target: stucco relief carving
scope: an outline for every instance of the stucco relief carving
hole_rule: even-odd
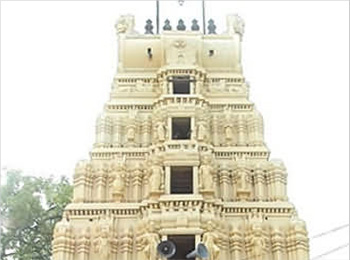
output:
[[[244,29],[245,25],[244,21],[239,15],[235,14],[231,15],[228,15],[227,18],[227,24],[228,32],[233,32],[238,34],[242,36],[243,36],[244,32]]]
[[[125,161],[120,161],[113,164],[113,173],[114,177],[113,186],[113,191],[112,195],[115,202],[120,202],[123,198],[125,193],[126,179],[126,170]]]
[[[151,172],[149,181],[150,183],[150,191],[153,192],[159,192],[163,190],[164,188],[163,180],[164,176],[164,171],[163,171],[161,158],[157,156],[154,156],[152,160],[153,163],[151,167]]]
[[[211,165],[211,159],[208,155],[204,155],[201,161],[201,164],[199,168],[200,184],[199,186],[200,190],[205,191],[213,191],[214,187],[213,178],[214,170],[212,166]]]
[[[203,235],[203,242],[206,246],[208,249],[209,255],[208,260],[217,260],[219,259],[220,249],[218,245],[217,246],[217,241],[219,238],[218,234],[217,234],[214,229],[214,225],[210,220],[207,225],[207,227],[206,231]]]
[[[145,226],[145,233],[141,235],[138,239],[140,242],[142,250],[147,260],[156,260],[158,259],[157,246],[158,245],[160,241],[160,237],[156,230],[155,223],[150,221],[149,225]]]
[[[121,15],[118,20],[115,26],[118,34],[126,33],[131,34],[131,33],[134,34],[137,32],[133,30],[135,25],[134,16],[132,15]]]

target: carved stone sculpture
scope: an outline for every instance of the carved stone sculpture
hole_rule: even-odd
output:
[[[164,142],[166,137],[166,131],[165,124],[163,122],[159,122],[157,126],[157,133],[158,141],[160,142]]]
[[[158,192],[161,190],[163,175],[164,175],[163,168],[162,169],[160,158],[156,157],[153,160],[153,164],[151,167],[150,184],[150,188],[151,192]]]
[[[145,247],[144,247],[143,251],[146,256],[147,260],[153,260],[157,259],[157,245],[159,244],[160,240],[159,236],[155,229],[154,223],[150,223],[149,227],[148,228],[148,233],[144,234],[143,240],[144,240]]]
[[[125,166],[123,162],[119,162],[115,165],[114,172],[114,178],[115,176],[113,183],[113,197],[114,201],[119,202],[123,198],[125,189],[125,183],[126,171]]]
[[[216,241],[218,239],[218,235],[214,232],[212,221],[208,223],[207,231],[204,233],[203,238],[203,242],[206,246],[208,250],[209,254],[209,256],[208,260],[219,260],[220,248],[217,246]]]
[[[211,165],[210,164],[210,159],[208,156],[204,156],[201,162],[201,165],[199,169],[200,183],[200,188],[204,190],[213,190],[213,169]]]
[[[229,32],[234,32],[243,36],[244,32],[244,28],[245,24],[243,19],[239,16],[236,14],[232,15],[227,16],[227,27]]]
[[[253,236],[251,241],[252,245],[252,253],[253,259],[258,260],[263,260],[264,256],[264,250],[266,246],[262,232],[261,228],[259,227],[255,227],[253,230]]]
[[[136,32],[134,30],[135,21],[134,23],[134,16],[132,15],[122,15],[118,20],[116,26],[116,27],[118,34],[127,33],[132,33]]]
[[[207,136],[207,132],[204,122],[203,123],[202,121],[198,123],[197,132],[197,137],[198,141],[205,141]]]
[[[100,260],[109,260],[111,248],[109,236],[107,230],[102,230],[99,237],[97,237],[94,241],[95,253],[98,253],[99,257]]]

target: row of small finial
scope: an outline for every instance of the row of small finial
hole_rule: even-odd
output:
[[[146,22],[145,29],[145,34],[153,34],[153,30],[154,26],[152,24],[152,20],[148,19]],[[210,19],[208,22],[208,34],[216,34],[216,25],[214,24],[214,20]],[[178,24],[176,28],[179,31],[184,31],[186,30],[186,26],[183,20],[181,19],[179,19]],[[198,20],[194,19],[192,21],[191,31],[198,31],[200,30],[200,26],[198,24]],[[163,27],[164,32],[165,31],[169,31],[172,30],[172,25],[171,27],[170,22],[167,18]]]

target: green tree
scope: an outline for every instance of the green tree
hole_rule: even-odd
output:
[[[55,223],[61,219],[65,207],[71,200],[73,189],[67,178],[61,176],[60,180],[56,180],[52,177],[46,178],[41,177],[25,176],[19,171],[8,171],[6,178],[6,183],[1,186],[0,196],[1,237],[1,259],[6,260],[14,259],[25,260],[49,260],[51,256],[51,245],[54,227]]]

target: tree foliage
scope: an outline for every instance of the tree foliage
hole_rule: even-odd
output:
[[[25,176],[19,171],[8,171],[6,178],[6,183],[1,186],[0,196],[0,214],[2,222],[1,229],[1,259],[6,260],[14,259],[27,260],[31,260],[35,259],[42,260],[48,260],[51,256],[51,245],[54,227],[55,223],[61,219],[65,206],[70,202],[72,194],[72,187],[67,178],[61,177],[58,181],[51,177],[47,178],[29,176]]]

